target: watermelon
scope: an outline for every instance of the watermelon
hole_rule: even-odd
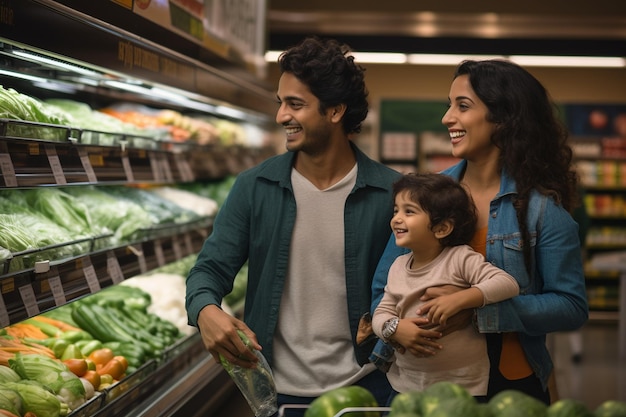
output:
[[[441,381],[428,386],[423,392],[423,396],[421,400],[422,405],[421,408],[421,415],[426,416],[441,403],[448,400],[456,399],[460,399],[468,401],[475,402],[475,400],[464,387],[455,383],[445,381]]]
[[[555,402],[548,407],[547,413],[547,417],[594,417],[594,414],[588,409],[586,405],[581,402],[577,400],[571,399],[562,399]]]
[[[313,401],[305,412],[304,417],[333,417],[343,409],[353,407],[378,407],[378,403],[371,392],[365,388],[358,386],[348,386],[331,390],[321,395]],[[359,411],[349,413],[349,417],[380,417],[380,411]]]
[[[619,401],[615,400],[607,400],[601,404],[597,407],[594,413],[596,417],[626,417],[626,402]]]
[[[514,390],[504,390],[495,395],[488,403],[493,417],[546,417],[548,406],[541,401],[520,391]]]
[[[404,413],[421,414],[421,401],[424,394],[420,391],[412,391],[410,392],[400,393],[394,397],[390,405],[391,409],[390,416],[395,417]]]
[[[423,414],[423,417],[479,417],[479,410],[477,402],[473,399],[463,398],[457,397],[459,398],[452,398],[443,400],[436,405],[427,414]]]

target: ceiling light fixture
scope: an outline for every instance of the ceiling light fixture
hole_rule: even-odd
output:
[[[448,65],[455,66],[464,60],[471,59],[475,60],[492,59],[507,59],[524,66],[551,67],[607,68],[621,68],[626,67],[626,57],[600,57],[578,56],[532,56],[516,55],[512,56],[496,55],[471,55],[449,54],[413,54],[391,53],[357,52],[352,53],[358,63],[430,65]],[[266,63],[276,63],[282,51],[267,51],[265,55]]]

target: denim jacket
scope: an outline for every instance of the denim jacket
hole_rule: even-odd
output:
[[[515,277],[520,286],[520,295],[505,301],[485,306],[477,310],[477,324],[480,332],[486,333],[509,332],[518,332],[521,344],[532,368],[545,388],[553,366],[545,341],[547,332],[575,330],[584,324],[589,316],[577,223],[561,205],[557,205],[552,198],[535,191],[531,194],[527,217],[528,229],[531,237],[532,255],[531,275],[526,272],[521,242],[521,236],[512,200],[517,194],[514,180],[503,171],[499,193],[491,202],[487,238],[486,259]],[[402,248],[396,248],[392,235],[375,275],[373,286],[373,309],[380,300],[389,267]],[[462,161],[442,173],[459,180],[465,170],[467,162]]]
[[[295,155],[292,151],[269,159],[239,175],[214,223],[212,232],[206,241],[187,279],[186,305],[189,324],[196,326],[200,310],[209,304],[220,305],[223,297],[232,290],[234,278],[244,263],[248,260],[248,280],[244,310],[244,321],[254,331],[267,359],[271,365],[273,358],[272,343],[288,266],[292,234],[296,215],[296,204],[291,182],[291,172]],[[358,326],[362,316],[369,311],[373,275],[389,234],[389,223],[393,213],[391,185],[401,174],[372,160],[352,144],[358,167],[356,183],[345,203],[344,215],[346,288],[349,320],[357,361],[364,365],[376,339],[373,335],[365,344],[355,344]]]

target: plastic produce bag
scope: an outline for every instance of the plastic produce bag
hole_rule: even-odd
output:
[[[233,364],[220,355],[220,362],[230,376],[234,381],[248,403],[256,417],[269,417],[277,412],[277,393],[271,369],[264,356],[258,350],[251,348],[249,339],[243,332],[238,331],[240,338],[259,359],[257,367],[252,369],[239,366]]]

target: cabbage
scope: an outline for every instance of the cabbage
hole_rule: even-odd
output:
[[[34,381],[21,381],[10,383],[8,382],[1,385],[17,392],[21,398],[22,404],[22,412],[24,413],[30,412],[34,414],[38,417],[60,417],[63,407],[58,397],[49,391],[41,384]],[[17,415],[22,415],[22,413],[15,413]]]
[[[78,377],[70,371],[66,365],[59,361],[42,355],[34,354],[24,355],[17,353],[13,359],[9,359],[9,365],[22,378],[38,382],[58,396],[60,400],[73,410],[83,404],[86,399],[86,392],[82,383]]]
[[[20,380],[20,376],[13,370],[10,368],[6,366],[0,365],[0,383],[7,382],[16,382]]]
[[[0,409],[9,411],[16,415],[22,415],[22,399],[18,392],[11,388],[1,385],[0,386]]]

